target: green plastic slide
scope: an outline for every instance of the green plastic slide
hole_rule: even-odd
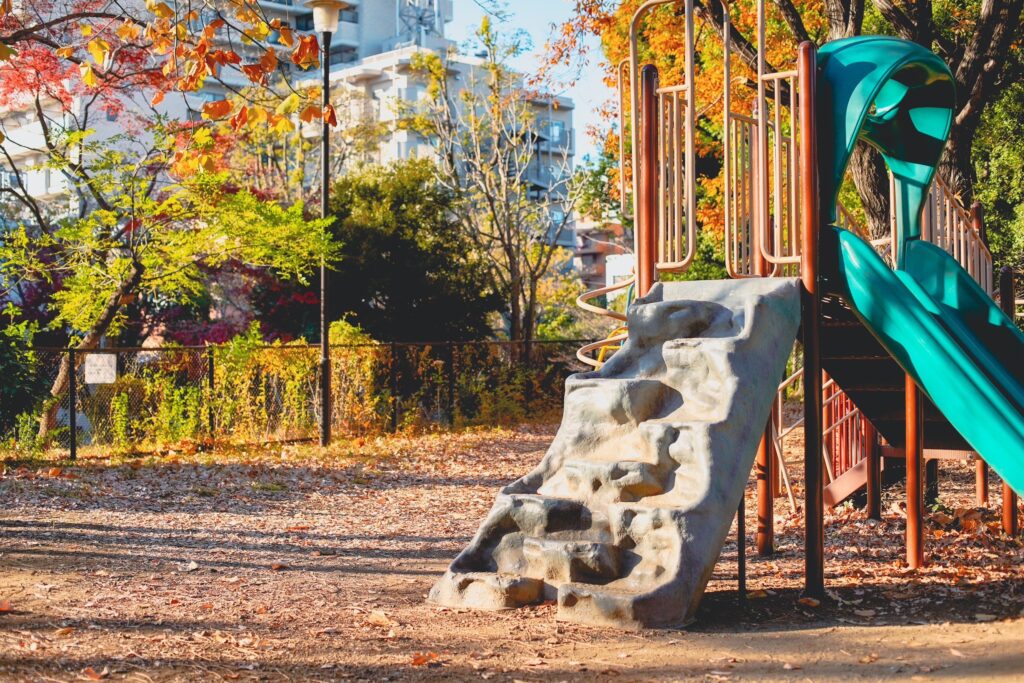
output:
[[[919,45],[888,37],[865,36],[828,43],[819,53],[819,170],[825,217],[834,222],[839,187],[856,141],[862,140],[880,150],[894,177],[897,239],[896,270],[892,269],[869,244],[852,233],[833,226],[825,229],[820,242],[824,289],[843,297],[868,329],[979,454],[1017,493],[1024,493],[1024,335],[947,252],[921,239],[921,212],[950,128],[954,100],[953,79],[943,61]]]

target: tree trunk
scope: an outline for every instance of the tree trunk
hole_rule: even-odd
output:
[[[856,146],[849,165],[849,172],[857,189],[865,212],[867,222],[866,229],[873,240],[882,237],[890,232],[890,190],[887,170],[883,159],[878,151],[862,142]]]
[[[75,347],[76,351],[86,351],[97,347],[101,339],[108,331],[123,303],[124,298],[135,291],[141,279],[142,269],[141,264],[135,263],[128,277],[109,297],[95,325],[87,333],[80,343]],[[38,435],[41,440],[45,440],[48,435],[56,426],[57,415],[61,398],[67,394],[70,382],[71,374],[84,359],[82,355],[76,355],[76,368],[71,367],[70,354],[64,354],[62,358],[57,376],[52,385],[50,392],[52,399],[41,415]],[[69,410],[74,410],[76,406],[69,406]]]

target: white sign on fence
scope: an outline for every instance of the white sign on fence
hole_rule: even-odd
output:
[[[90,384],[112,384],[116,382],[117,376],[117,354],[97,353],[86,355],[84,366],[85,383]]]

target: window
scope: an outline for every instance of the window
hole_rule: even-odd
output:
[[[301,31],[312,31],[314,27],[313,22],[312,14],[308,14],[306,15],[298,16],[296,19],[296,28]]]
[[[548,132],[550,139],[554,142],[559,143],[563,140],[565,133],[565,122],[549,120],[548,125]]]
[[[354,62],[358,60],[358,54],[355,48],[345,46],[340,47],[332,47],[330,55],[330,64],[346,64]]]
[[[359,23],[359,13],[357,8],[352,8],[350,9],[345,9],[340,12],[340,21],[344,22],[355,23]]]

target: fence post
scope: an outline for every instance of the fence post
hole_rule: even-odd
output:
[[[455,417],[454,400],[454,390],[455,372],[454,368],[455,358],[455,349],[454,342],[446,342],[447,350],[446,381],[446,391],[448,419],[450,425],[454,424]]]
[[[207,387],[208,391],[207,398],[207,419],[208,423],[209,437],[212,441],[215,435],[214,408],[215,369],[214,364],[214,346],[207,344]]]
[[[77,460],[77,374],[75,352],[74,346],[68,349],[69,371],[69,413],[70,443],[70,460]]]
[[[398,424],[399,401],[398,396],[398,385],[396,367],[396,362],[397,346],[393,341],[390,345],[389,364],[389,377],[391,392],[392,407],[391,416],[391,431],[396,433]]]

